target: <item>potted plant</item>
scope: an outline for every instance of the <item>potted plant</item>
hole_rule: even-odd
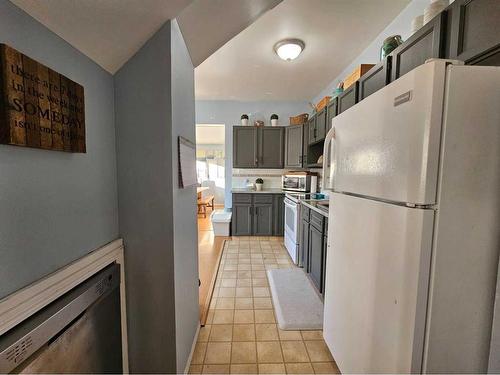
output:
[[[248,126],[249,118],[250,117],[246,114],[242,114],[241,117],[241,125],[244,126]]]
[[[272,114],[270,119],[271,121],[271,126],[277,126],[278,124],[278,115],[276,114]]]
[[[264,182],[262,178],[257,178],[255,182],[256,190],[261,192],[262,188]]]

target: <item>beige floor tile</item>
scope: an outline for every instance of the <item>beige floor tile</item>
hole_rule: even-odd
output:
[[[274,315],[273,310],[255,310],[255,322],[258,323],[275,323],[275,319]]]
[[[208,340],[211,328],[211,326],[210,324],[206,324],[204,327],[200,327],[200,329],[198,337],[198,342],[207,342]]]
[[[257,363],[256,351],[256,347],[255,342],[233,342],[232,345],[231,359],[231,363]]]
[[[235,264],[225,264],[223,269],[225,270],[223,271],[234,271],[238,270],[238,266]]]
[[[238,272],[238,279],[251,279],[252,275],[252,271],[250,270],[241,270],[239,271]]]
[[[212,298],[217,298],[219,293],[220,288],[215,288],[215,286],[212,294]]]
[[[190,365],[188,373],[191,374],[201,374],[203,366],[201,365]]]
[[[304,340],[323,340],[323,334],[321,330],[315,330],[313,331],[301,331],[303,339]]]
[[[254,323],[254,310],[235,310],[234,313],[234,324],[253,323]]]
[[[209,342],[207,345],[204,364],[229,364],[231,357],[231,343],[221,342]]]
[[[256,374],[258,373],[258,369],[256,364],[232,364],[230,368],[230,373],[233,374]]]
[[[340,371],[335,363],[336,362],[314,362],[316,363],[312,363],[313,368],[316,374],[340,374]]]
[[[323,362],[334,361],[324,341],[317,340],[315,341],[305,341],[305,343],[311,362]]]
[[[302,339],[300,331],[289,331],[278,329],[279,333],[280,340],[285,341],[293,340],[296,341],[301,341]]]
[[[252,270],[265,270],[265,268],[264,264],[252,264]]]
[[[235,309],[252,309],[253,307],[253,299],[250,297],[244,297],[242,298],[235,298]]]
[[[211,299],[209,308],[211,309],[215,309],[217,302],[217,297],[212,297],[212,299]]]
[[[285,363],[287,374],[314,374],[313,367],[312,369],[311,363]]]
[[[236,324],[234,325],[233,326],[233,342],[240,341],[255,341],[255,329],[254,324]]]
[[[256,340],[259,341],[275,341],[279,340],[276,324],[256,324],[255,329],[256,327]]]
[[[228,288],[224,287],[221,287],[219,290],[218,297],[235,297],[235,293],[236,289],[233,287]]]
[[[271,309],[273,308],[271,300],[271,298],[265,297],[263,298],[254,298],[254,308],[257,309]]]
[[[221,279],[221,287],[236,287],[236,279]]]
[[[253,295],[256,297],[268,297],[270,296],[270,292],[268,287],[254,287],[253,290]]]
[[[218,325],[218,324],[212,327],[209,338],[209,341],[221,341],[228,342],[232,341],[232,331],[233,325],[231,324],[222,324]]]
[[[285,362],[309,362],[309,358],[305,347],[303,341],[281,341],[281,345]]]
[[[232,297],[223,297],[225,298],[219,297],[217,300],[216,310],[225,309],[234,309],[235,301],[236,300]]]
[[[229,264],[236,265],[238,264],[238,260],[236,259],[227,259],[225,262],[225,264]]]
[[[229,364],[225,365],[214,364],[210,365],[211,364],[207,365],[203,365],[203,374],[229,374],[230,369],[230,365]]]
[[[213,309],[209,309],[209,311],[207,315],[206,325],[207,324],[212,324],[214,315],[214,311]]]
[[[232,310],[215,310],[212,324],[232,324],[234,320],[234,311]]]
[[[207,342],[198,342],[195,346],[192,359],[191,364],[203,364],[207,346]]]
[[[237,282],[237,287],[252,287],[252,279],[250,278],[246,279],[238,279]]]
[[[283,363],[283,358],[279,341],[269,341],[267,342],[257,342],[257,354],[259,363]]]
[[[266,273],[265,271],[252,271],[252,278],[267,278]]]
[[[246,264],[251,264],[251,259],[249,258],[245,258],[237,260],[240,262],[237,264],[241,265]]]
[[[262,279],[252,279],[252,286],[255,287],[268,287],[268,283],[267,279],[266,279],[260,278]]]
[[[230,279],[237,278],[237,271],[224,271],[222,274],[222,278]]]
[[[286,374],[286,372],[284,364],[280,363],[275,363],[271,364],[259,364],[258,366],[259,374]]]
[[[236,290],[236,297],[252,297],[252,288],[250,287],[237,287]]]
[[[237,267],[238,270],[251,270],[251,264],[239,264]]]

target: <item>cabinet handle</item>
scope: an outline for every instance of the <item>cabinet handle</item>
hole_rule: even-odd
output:
[[[255,215],[258,216],[258,207],[255,207]]]
[[[255,158],[255,163],[253,164],[258,165],[258,158]]]

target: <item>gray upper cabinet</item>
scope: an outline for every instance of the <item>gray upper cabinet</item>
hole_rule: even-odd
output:
[[[420,29],[401,45],[389,54],[392,58],[391,81],[393,81],[420,65],[424,64],[427,59],[434,58],[440,58],[444,56],[444,39],[445,29],[446,11],[443,11]]]
[[[448,13],[448,22],[451,26],[448,47],[449,58],[463,61],[467,64],[490,65],[500,65],[500,4],[499,0],[456,0],[450,7]]]
[[[258,137],[259,151],[258,167],[262,168],[284,168],[284,149],[285,129],[282,127],[263,127],[258,129],[259,139]]]
[[[385,86],[390,83],[390,79],[391,63],[392,58],[393,57],[389,56],[373,67],[365,74],[359,79],[359,101],[360,101],[377,91]]]
[[[233,168],[278,168],[280,169],[284,167],[284,127],[263,127],[259,128],[250,126],[235,126],[233,129]]]
[[[327,115],[326,132],[325,137],[332,125],[332,119],[337,115],[337,111],[338,97],[337,97],[330,101],[330,102],[327,107]]]
[[[327,117],[327,110],[326,105],[321,111],[317,112],[313,118],[309,122],[309,144],[314,144],[324,140],[325,136],[325,129]]]
[[[308,121],[308,144],[310,144],[315,143],[316,125],[316,116],[314,115],[315,116],[311,116]]]
[[[258,150],[257,146],[258,140],[258,132],[256,127],[251,127],[235,126],[233,129],[233,168],[258,168]]]
[[[304,129],[304,125],[292,125],[285,128],[285,168],[303,168],[303,157]]]
[[[358,102],[358,97],[359,81],[357,81],[346,89],[343,93],[338,96],[337,114],[341,113],[353,106]]]

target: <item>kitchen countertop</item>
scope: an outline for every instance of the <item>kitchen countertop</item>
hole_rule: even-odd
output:
[[[300,202],[306,206],[307,207],[319,213],[328,218],[328,212],[323,209],[318,207],[318,203],[321,202],[328,202],[328,200],[324,199],[326,200],[301,200]]]
[[[272,188],[264,189],[260,191],[252,190],[244,188],[233,188],[230,193],[239,193],[258,194],[283,194],[285,193],[282,189],[278,188]]]

